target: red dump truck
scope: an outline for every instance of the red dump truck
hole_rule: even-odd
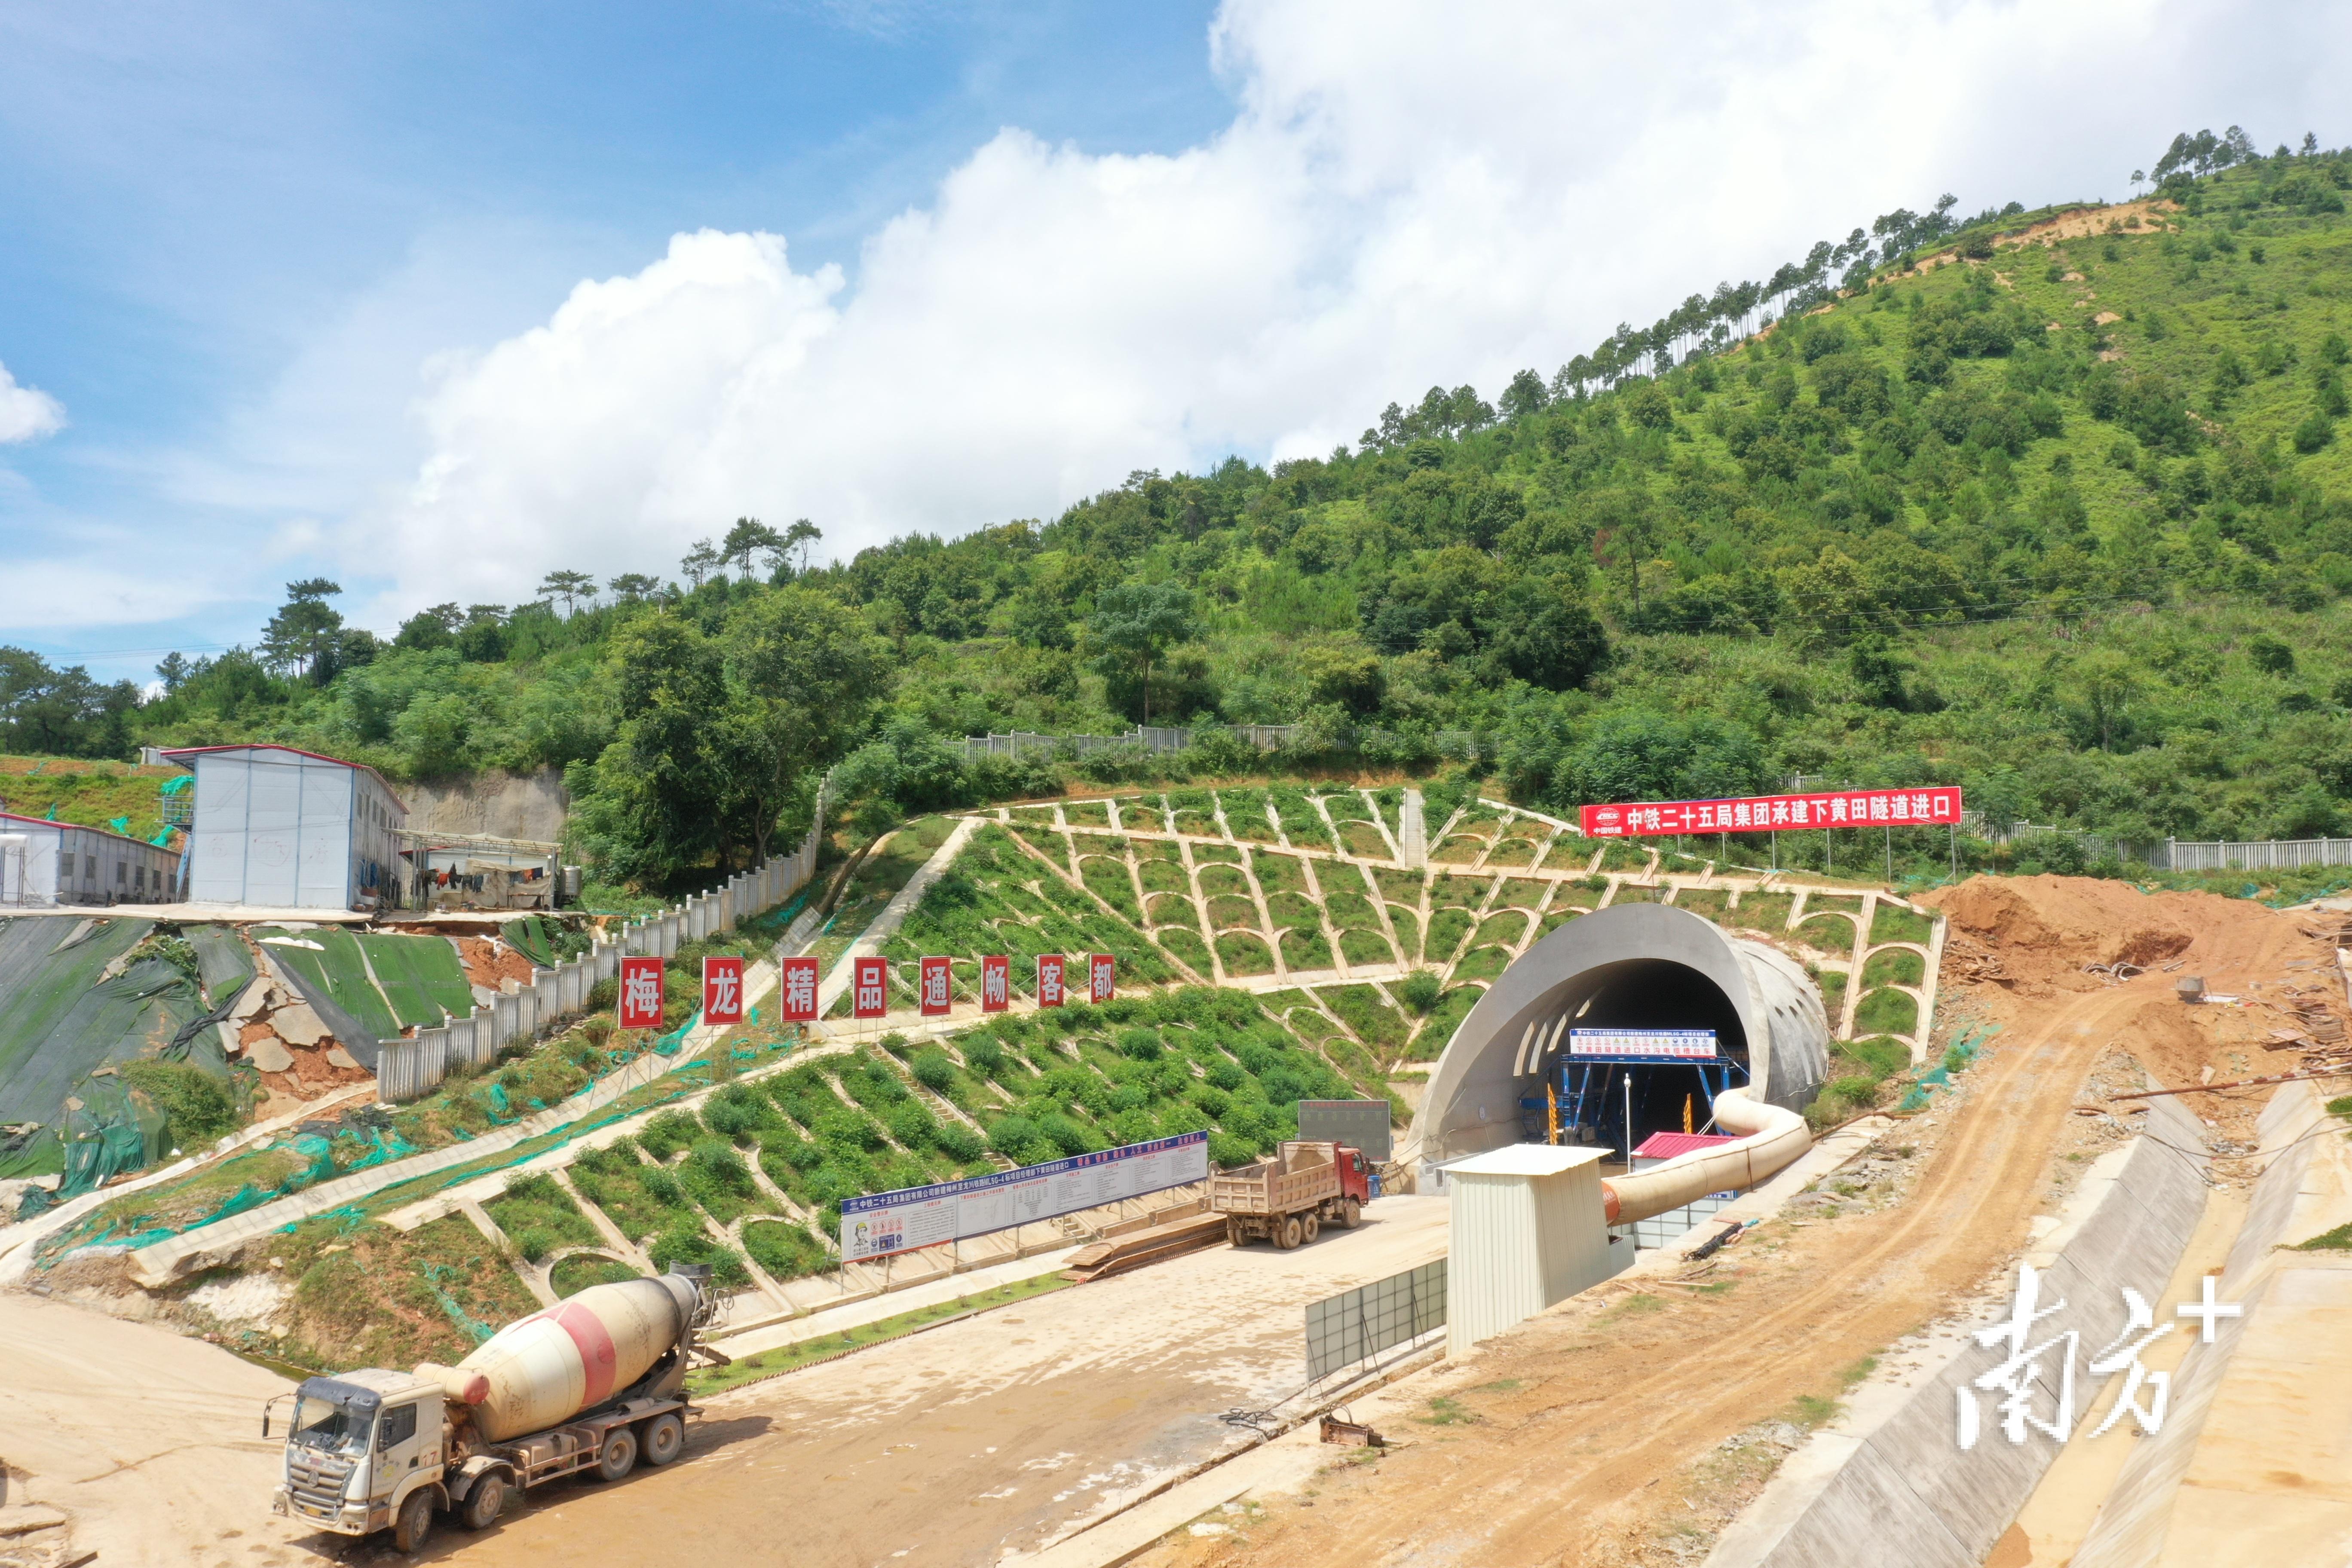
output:
[[[342,1535],[363,1536],[389,1528],[397,1550],[413,1552],[424,1544],[437,1512],[455,1511],[470,1529],[487,1528],[511,1493],[572,1475],[617,1481],[638,1464],[665,1465],[678,1458],[686,1438],[684,1375],[693,1357],[724,1360],[697,1343],[714,1310],[706,1268],[678,1266],[664,1276],[594,1286],[506,1327],[455,1368],[426,1363],[409,1373],[373,1369],[307,1379],[289,1395],[294,1410],[272,1511]]]
[[[1335,1142],[1294,1141],[1282,1143],[1272,1157],[1211,1179],[1210,1207],[1225,1216],[1227,1238],[1234,1246],[1259,1237],[1271,1239],[1278,1248],[1288,1249],[1314,1241],[1326,1222],[1355,1229],[1370,1193],[1369,1167],[1361,1151]]]

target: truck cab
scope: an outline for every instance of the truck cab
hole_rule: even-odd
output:
[[[433,1508],[446,1508],[444,1393],[442,1385],[410,1373],[369,1368],[335,1375],[307,1378],[291,1395],[292,1412],[284,1451],[282,1482],[272,1497],[272,1511],[339,1533],[358,1536],[393,1526],[397,1539],[420,1513],[428,1522]],[[404,1551],[418,1542],[398,1542]]]

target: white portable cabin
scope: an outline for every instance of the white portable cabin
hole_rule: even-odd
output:
[[[0,909],[84,904],[158,903],[176,900],[180,855],[175,851],[102,829],[0,812]]]
[[[165,750],[163,756],[194,774],[191,866],[187,896],[192,902],[339,910],[399,901],[401,879],[394,835],[404,824],[408,810],[374,769],[283,745],[257,744]]]
[[[1445,1170],[1450,1205],[1448,1287],[1449,1354],[1465,1355],[1474,1345],[1619,1272],[1624,1261],[1612,1259],[1598,1170],[1602,1150],[1517,1143],[1451,1163]]]

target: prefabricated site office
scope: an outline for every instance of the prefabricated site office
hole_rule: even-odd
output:
[[[0,812],[0,908],[47,907],[61,904],[158,903],[177,899],[178,852],[103,829]]]
[[[405,823],[407,809],[373,768],[276,744],[165,749],[163,756],[194,774],[188,899],[193,902],[342,910],[399,901],[401,881],[394,834]]]

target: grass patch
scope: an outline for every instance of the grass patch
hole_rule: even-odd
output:
[[[615,1258],[582,1254],[567,1258],[558,1262],[551,1272],[551,1288],[560,1299],[570,1297],[596,1285],[619,1282],[644,1277],[634,1266]]]
[[[1808,914],[1792,933],[1801,944],[1829,955],[1844,956],[1852,952],[1855,925],[1854,919],[1842,913]]]
[[[483,1204],[484,1210],[528,1262],[538,1264],[552,1252],[567,1247],[602,1245],[602,1236],[552,1177],[542,1173],[510,1178],[502,1195]]]
[[[1917,986],[1923,982],[1925,960],[1920,953],[1906,948],[1892,948],[1874,952],[1866,960],[1861,984],[1866,988],[1890,984]]]
[[[831,1256],[807,1227],[783,1220],[762,1220],[745,1226],[740,1235],[746,1252],[770,1277],[782,1282],[827,1272],[834,1265]]]
[[[1685,888],[1678,891],[1675,900],[1675,906],[1718,923],[1726,921],[1728,907],[1728,894],[1725,889]]]
[[[1856,1031],[1873,1034],[1908,1034],[1916,1029],[1917,1023],[1917,1005],[1915,998],[1904,992],[1889,989],[1870,991],[1864,995],[1854,1013]]]
[[[1932,936],[1932,924],[1927,917],[1907,910],[1880,902],[1876,909],[1872,924],[1870,941],[1873,945],[1886,942],[1910,942],[1925,946]]]
[[[1737,907],[1726,916],[1727,923],[1738,928],[1778,934],[1785,931],[1789,913],[1793,904],[1793,896],[1787,892],[1742,892]]]
[[[1444,1426],[1476,1424],[1482,1417],[1451,1396],[1435,1396],[1429,1401],[1429,1415],[1413,1417],[1423,1425]]]
[[[1412,1061],[1435,1061],[1456,1029],[1484,994],[1483,987],[1465,985],[1455,985],[1444,994],[1411,1042],[1406,1056]]]
[[[1391,1053],[1404,1047],[1411,1026],[1410,1021],[1369,984],[1324,987],[1319,997],[1361,1039],[1383,1053]]]
[[[1255,935],[1229,931],[1217,937],[1216,951],[1228,974],[1251,975],[1271,973],[1275,967],[1271,951],[1263,939]]]

